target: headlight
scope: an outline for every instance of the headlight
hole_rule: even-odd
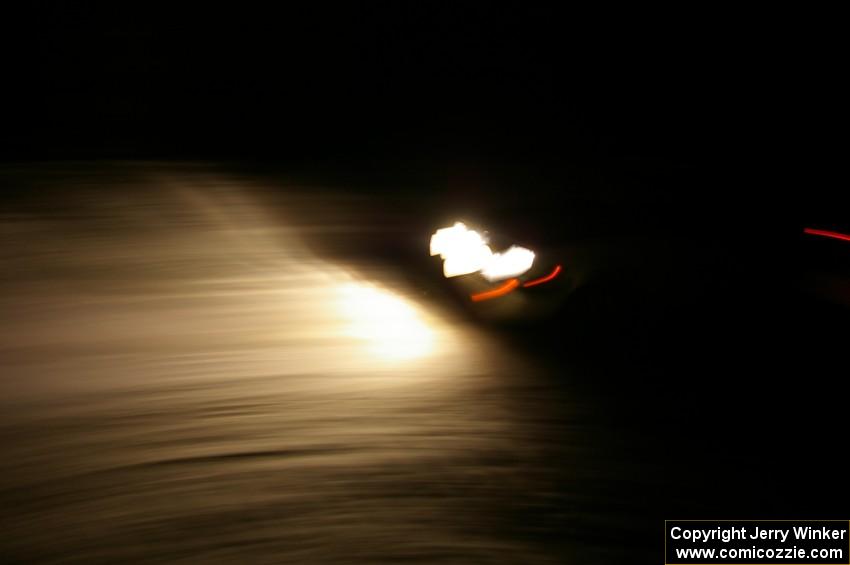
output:
[[[528,271],[532,266],[534,261],[535,255],[531,250],[517,246],[512,246],[506,252],[492,254],[486,264],[481,270],[482,276],[490,281],[495,281],[510,278],[517,277]]]
[[[532,267],[535,255],[532,251],[516,245],[501,253],[493,253],[485,236],[468,228],[462,222],[457,222],[451,227],[438,229],[430,238],[430,252],[432,256],[439,254],[443,261],[444,276],[448,278],[478,272],[490,282],[520,276]]]

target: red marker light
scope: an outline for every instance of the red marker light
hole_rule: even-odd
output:
[[[850,235],[828,230],[823,230],[810,228],[806,228],[802,231],[806,234],[820,236],[840,240],[846,241],[850,241]]]
[[[477,302],[499,297],[509,293],[519,286],[519,280],[514,278],[507,281],[502,285],[494,289],[470,295],[471,300]]]
[[[538,285],[543,284],[552,280],[558,276],[562,269],[561,265],[557,265],[551,273],[543,277],[526,282],[521,286],[526,287],[532,287]]]

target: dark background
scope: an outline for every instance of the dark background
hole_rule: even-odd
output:
[[[369,171],[408,162],[448,170],[478,170],[505,164],[562,180],[567,164],[593,175],[627,179],[643,190],[711,191],[725,198],[757,195],[768,206],[790,191],[798,196],[824,191],[822,174],[840,152],[836,139],[846,120],[840,76],[841,38],[828,13],[645,10],[587,13],[568,7],[438,3],[315,3],[267,8],[236,3],[212,6],[108,5],[44,2],[6,19],[5,121],[1,145],[4,159],[131,158],[250,159],[297,165],[331,162]]]

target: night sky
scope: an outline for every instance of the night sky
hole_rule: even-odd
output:
[[[784,198],[789,192],[803,195],[807,207],[823,213],[834,209],[835,179],[846,117],[840,75],[841,38],[828,14],[640,11],[587,14],[570,7],[437,3],[314,3],[263,8],[241,4],[222,6],[97,5],[45,1],[7,19],[6,117],[0,144],[5,160],[133,158],[265,161],[296,168],[318,163],[324,168],[393,168],[404,162],[449,171],[509,166],[562,183],[565,168],[649,194],[673,194],[685,186],[695,194],[718,194],[714,208],[743,206],[756,215],[767,201],[799,211],[802,201]]]

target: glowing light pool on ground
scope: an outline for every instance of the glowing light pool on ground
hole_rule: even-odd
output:
[[[351,282],[338,286],[339,309],[348,322],[347,335],[365,341],[370,352],[380,358],[388,360],[404,360],[422,357],[430,353],[434,347],[435,336],[433,331],[414,307],[400,297],[385,289],[364,283]]]

